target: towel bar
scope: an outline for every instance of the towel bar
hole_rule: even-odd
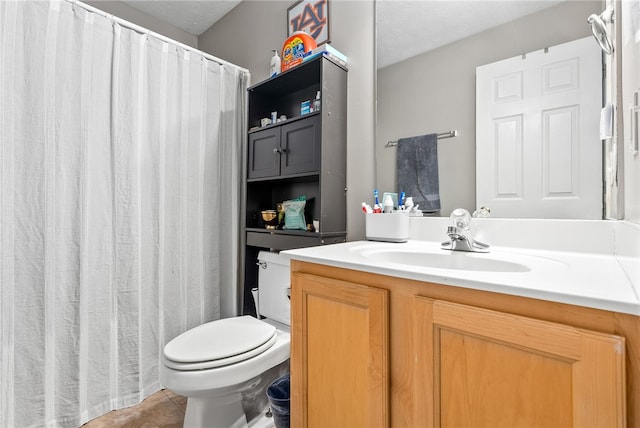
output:
[[[457,129],[443,133],[438,133],[437,136],[438,139],[457,137],[458,133]],[[390,141],[386,143],[385,147],[392,147],[397,145],[399,141],[395,140],[397,141]]]

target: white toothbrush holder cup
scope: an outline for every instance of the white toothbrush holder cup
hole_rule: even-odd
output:
[[[366,239],[372,241],[395,242],[405,242],[409,240],[409,211],[395,211],[391,213],[369,213],[365,214],[366,218]]]

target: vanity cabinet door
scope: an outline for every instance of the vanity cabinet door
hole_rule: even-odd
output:
[[[432,422],[435,427],[498,427],[625,427],[625,345],[624,338],[580,329],[560,324],[469,306],[418,297],[417,301],[419,328],[417,339],[418,366],[417,397],[427,397],[421,419]]]
[[[388,367],[389,339],[388,291],[349,282],[294,272],[292,278],[291,414],[291,426],[327,428],[384,427],[389,426]]]

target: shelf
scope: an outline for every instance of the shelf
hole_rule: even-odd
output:
[[[247,227],[247,232],[255,232],[271,234],[282,235],[299,235],[297,236],[315,235],[317,232],[309,232],[305,230],[291,230],[277,229],[255,228],[251,228]]]
[[[244,275],[245,298],[250,297],[247,291],[257,280],[257,268],[254,261],[261,249],[284,250],[346,242],[346,155],[347,69],[324,55],[309,60],[287,71],[267,79],[248,88],[246,160],[246,174],[244,179],[245,201],[243,212],[245,246]],[[305,220],[320,219],[320,232],[308,232],[304,230],[279,230],[263,228],[260,210],[276,209],[278,203],[306,195]],[[321,93],[321,106],[319,111],[301,115],[301,104],[308,100],[312,102]],[[261,119],[270,117],[274,111],[279,116],[286,115],[288,120],[260,127]]]
[[[279,235],[284,235],[307,236],[325,236],[323,237],[344,235],[347,232],[337,232],[325,233],[311,232],[304,230],[296,230],[274,229],[270,229],[251,227],[246,227],[247,232],[254,232],[270,234]]]
[[[249,92],[257,93],[261,94],[278,96],[283,93],[295,91],[301,88],[317,84],[320,80],[320,71],[321,57],[303,63],[295,67],[256,84],[248,88]]]
[[[251,128],[248,132],[250,134],[258,132],[272,128],[285,125],[293,122],[311,117],[319,114],[322,112],[318,111],[303,115],[292,117],[284,121],[273,124],[263,127],[255,127]]]
[[[336,232],[326,233],[310,232],[299,230],[277,230],[257,228],[246,228],[247,235],[246,240],[247,245],[262,248],[270,248],[278,250],[282,250],[339,243],[346,241],[346,232]]]
[[[321,55],[307,61],[275,76],[266,79],[249,87],[247,91],[259,93],[277,95],[283,92],[290,92],[303,87],[317,83],[320,79],[320,74],[321,62],[325,60],[347,71],[347,68],[338,62],[327,56]]]
[[[319,180],[320,172],[318,171],[312,171],[293,175],[283,176],[267,177],[255,178],[247,179],[247,183],[261,183],[272,182],[281,184],[290,183],[307,183],[316,182]]]

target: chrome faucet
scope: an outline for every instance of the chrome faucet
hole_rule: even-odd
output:
[[[472,239],[469,226],[472,217],[466,209],[458,208],[452,212],[450,218],[453,224],[447,227],[447,233],[449,240],[442,243],[442,249],[455,251],[478,252],[488,252],[491,245]],[[483,207],[474,212],[474,217],[487,217],[490,212],[488,208]]]

